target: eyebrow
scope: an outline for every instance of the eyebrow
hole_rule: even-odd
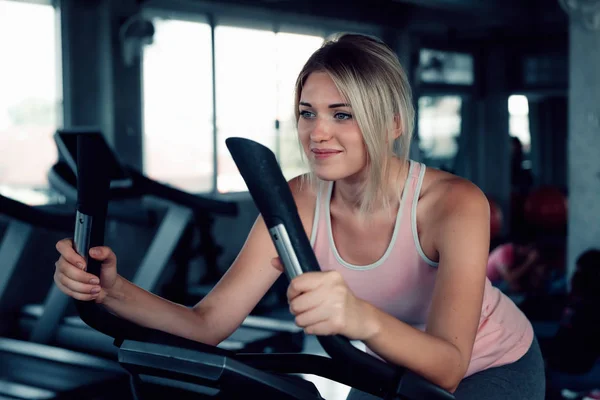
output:
[[[351,105],[347,103],[335,103],[329,105],[328,108],[351,107]],[[308,107],[312,107],[313,106],[309,103],[305,102],[299,102],[299,106],[300,105]]]

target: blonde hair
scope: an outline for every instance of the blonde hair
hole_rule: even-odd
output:
[[[376,205],[382,203],[387,209],[391,205],[388,195],[390,191],[389,175],[392,158],[396,156],[402,160],[408,160],[415,115],[410,86],[406,75],[395,53],[386,45],[377,39],[368,36],[356,34],[339,34],[327,40],[306,62],[297,79],[295,89],[295,118],[299,120],[299,103],[304,85],[309,75],[314,72],[325,72],[329,74],[341,94],[352,107],[354,117],[362,133],[367,153],[368,167],[368,175],[364,184],[362,200],[358,209],[363,213],[373,210]],[[307,175],[309,183],[317,187],[318,182],[315,175],[311,173]],[[398,135],[397,123],[400,122],[400,135]],[[401,196],[399,184],[398,199]]]

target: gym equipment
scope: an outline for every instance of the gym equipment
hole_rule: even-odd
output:
[[[222,250],[212,236],[213,216],[218,215],[235,217],[238,212],[236,203],[190,194],[150,179],[135,169],[123,163],[105,140],[102,140],[99,145],[107,156],[105,163],[110,170],[111,181],[110,198],[111,202],[117,200],[134,199],[136,203],[145,200],[154,200],[153,208],[163,207],[167,210],[144,262],[151,260],[156,269],[164,269],[164,265],[173,257],[179,262],[170,283],[162,288],[161,294],[173,301],[181,302],[182,293],[188,292],[187,281],[188,259],[194,255],[201,255],[206,261],[207,269],[217,264],[217,259]],[[96,130],[82,129],[58,130],[54,137],[59,153],[69,167],[68,171],[58,163],[52,170],[48,180],[63,189],[66,196],[74,203],[76,202],[76,137],[81,134],[99,135],[103,139],[102,133]],[[192,225],[199,234],[199,249],[190,248],[192,238],[183,235],[191,236]],[[176,244],[183,243],[189,247],[177,249],[178,254],[174,254]],[[142,285],[146,290],[151,286]],[[139,273],[140,278],[145,273]]]
[[[54,263],[56,259],[53,243],[67,236],[72,229],[73,209],[63,204],[54,204],[34,207],[0,195],[0,213],[8,219],[0,249],[0,321],[0,334],[18,339],[23,338],[29,339],[29,331],[25,334],[20,327],[19,311],[23,308],[27,309],[29,304],[42,302],[45,295],[53,285]],[[136,212],[132,212],[127,214],[130,222],[142,225],[150,223],[147,216]],[[125,213],[117,207],[110,207],[108,216],[111,221]],[[35,280],[30,279],[35,276]]]
[[[28,342],[5,338],[0,338],[0,399],[34,399],[38,400],[55,399],[80,399],[84,398],[97,399],[132,399],[128,374],[118,363],[100,358],[59,348]]]
[[[47,292],[52,282],[53,268],[39,264],[44,262],[39,256],[40,250],[44,248],[50,240],[66,235],[72,228],[73,212],[69,212],[60,207],[49,206],[45,207],[33,207],[0,195],[0,208],[2,215],[8,217],[5,231],[0,244],[0,321],[0,335],[13,335],[12,329],[16,324],[18,312],[27,302],[38,301],[40,294]],[[31,280],[30,276],[37,276],[35,280]],[[23,288],[29,288],[25,293]]]
[[[283,399],[321,399],[314,385],[283,374],[296,373],[316,374],[382,397],[400,399],[453,399],[452,395],[409,371],[389,365],[357,349],[345,338],[338,336],[324,336],[317,339],[332,358],[303,354],[238,354],[141,327],[119,318],[92,302],[76,301],[78,311],[85,322],[115,339],[115,344],[119,349],[119,363],[131,373],[134,390],[139,399],[173,396],[180,399],[212,397],[225,398],[244,398],[249,395]],[[284,263],[288,277],[319,268],[316,259],[301,225],[290,191],[272,152],[262,145],[246,139],[229,138],[227,144],[260,210],[268,224],[273,240]],[[103,241],[108,185],[108,180],[99,166],[102,159],[94,150],[94,138],[81,136],[79,140],[78,181],[80,204],[75,236],[77,250],[84,255],[89,247],[101,245]],[[88,270],[97,275],[100,265],[91,259]]]
[[[79,330],[83,327],[76,317],[66,320],[66,331],[61,331],[61,322],[67,313],[67,307],[70,303],[67,296],[54,286],[46,298],[44,305],[34,304],[24,307],[21,327],[24,336],[29,335],[30,340],[40,343],[56,343],[73,349],[91,351],[96,348],[102,356],[104,350],[112,351],[112,346],[103,345],[97,336],[88,337],[89,329]],[[153,218],[160,220],[154,237],[143,260],[136,270],[123,268],[122,273],[136,284],[147,290],[155,291],[158,286],[167,279],[167,265],[174,255],[192,221],[193,215],[189,209],[175,204],[170,204],[161,218]],[[63,164],[59,163],[49,172],[49,182],[63,193],[71,205],[76,203],[75,175],[76,165],[76,136],[80,130],[58,130],[54,137],[61,157],[67,161]],[[120,164],[113,152],[108,150],[106,141],[99,141],[99,145],[106,156],[104,164],[111,178],[111,199],[120,199],[119,205],[123,211],[120,216],[126,220],[128,214],[134,215],[135,211],[140,212],[140,207],[123,205],[128,200],[138,200],[145,194],[142,190],[143,182],[135,181],[137,185],[133,184],[135,177]],[[222,206],[228,212],[235,212],[235,207],[225,203],[215,202],[216,206]],[[203,203],[201,198],[198,198],[196,207],[214,205],[210,202]],[[96,131],[84,130],[90,133]],[[124,262],[124,267],[129,264]]]
[[[115,392],[119,393],[120,398],[131,398],[128,374],[118,363],[76,352],[2,336],[0,340],[0,398],[19,399],[89,398],[102,399],[115,398]],[[28,298],[25,294],[35,296],[40,291],[46,291],[52,283],[53,267],[39,264],[42,262],[38,256],[40,248],[52,242],[60,234],[62,238],[67,232],[72,231],[74,213],[57,206],[33,207],[0,195],[0,211],[10,219],[0,243],[0,302],[2,335],[13,335],[11,319]]]
[[[178,254],[189,249],[181,247],[188,245],[187,236],[193,220],[202,222],[205,237],[211,236],[208,214],[215,213],[230,215],[237,212],[236,204],[195,196],[160,184],[123,165],[106,142],[101,132],[92,130],[57,131],[55,139],[63,157],[71,168],[71,175],[65,170],[54,169],[52,180],[63,188],[73,203],[77,204],[76,184],[77,158],[77,137],[83,135],[95,138],[98,151],[107,157],[101,162],[108,174],[110,180],[109,199],[129,199],[151,196],[165,203],[168,209],[150,246],[139,268],[131,272],[132,278],[125,272],[125,263],[119,262],[119,272],[138,286],[148,291],[159,294],[173,301],[178,300],[172,296],[166,296],[160,289],[160,282],[167,282],[173,269],[168,265],[171,258],[184,258],[176,264],[176,274],[185,275],[181,271],[187,268],[185,257]],[[78,316],[65,316],[70,299],[54,286],[48,295],[44,306],[30,305],[24,308],[25,317],[21,321],[22,330],[30,333],[30,340],[39,343],[54,344],[71,349],[115,359],[117,350],[112,344],[112,339],[86,326]],[[301,351],[304,343],[304,332],[292,322],[257,316],[249,316],[240,328],[221,344],[222,348],[247,352]],[[179,284],[169,286],[173,291],[185,291],[186,285]],[[178,282],[184,282],[187,278],[178,277]],[[212,236],[207,241],[213,243]],[[204,245],[208,249],[214,245]]]

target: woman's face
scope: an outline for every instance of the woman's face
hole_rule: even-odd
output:
[[[313,72],[307,78],[302,89],[299,105],[298,133],[305,153],[316,176],[322,180],[331,181],[343,179],[359,174],[367,167],[367,153],[362,133],[354,116],[351,107],[339,92],[335,84],[327,72]]]

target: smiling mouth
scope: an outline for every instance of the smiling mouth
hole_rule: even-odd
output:
[[[335,150],[316,150],[312,149],[313,158],[316,160],[324,160],[335,156],[342,153],[341,151]]]
[[[340,150],[336,150],[324,149],[323,150],[317,149],[313,149],[311,150],[314,154],[318,155],[335,154],[342,152]]]

